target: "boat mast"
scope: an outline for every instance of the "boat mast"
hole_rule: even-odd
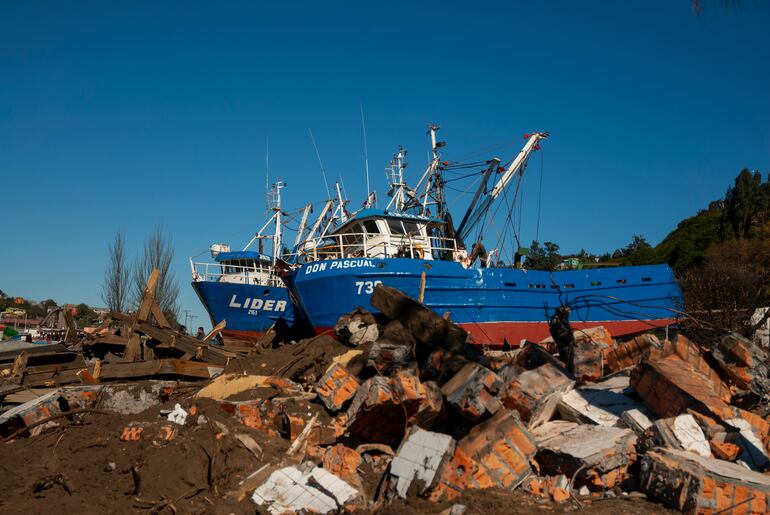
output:
[[[436,134],[440,127],[436,125],[430,125],[427,130],[431,140],[431,151],[432,157],[431,162],[417,187],[426,179],[426,184],[422,209],[422,215],[427,216],[428,206],[434,204],[437,206],[436,217],[443,220],[447,214],[445,193],[444,188],[444,183],[439,165],[441,155],[439,149],[447,144],[443,141],[437,141]],[[428,198],[432,196],[433,200],[429,202]]]
[[[345,208],[345,203],[343,200],[339,182],[335,182],[335,186],[337,199],[339,208],[339,215],[341,223],[345,223],[347,219]]]
[[[390,210],[392,205],[397,212],[403,212],[405,207],[405,194],[404,190],[406,186],[404,182],[404,171],[407,165],[404,159],[408,152],[400,145],[397,152],[393,157],[390,163],[390,167],[385,169],[390,171],[388,178],[391,188],[390,192],[391,200],[387,205],[386,210]]]
[[[279,177],[273,188],[274,194],[274,201],[272,209],[275,213],[275,229],[273,239],[273,252],[272,261],[274,266],[281,252],[282,230],[281,192],[281,191],[285,185]]]
[[[294,244],[295,249],[301,242],[306,229],[309,215],[312,211],[312,204],[308,204],[303,208],[303,212],[301,220],[296,236]]]

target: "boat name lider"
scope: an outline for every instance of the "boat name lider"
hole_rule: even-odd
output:
[[[233,295],[229,304],[229,307],[234,308],[238,308],[249,309],[249,314],[257,314],[256,311],[261,309],[265,311],[285,311],[287,305],[287,301],[283,300],[266,299],[254,298],[255,299],[247,298],[242,304],[237,302],[236,301],[237,295]]]
[[[318,262],[305,265],[305,274],[309,274],[326,270],[328,265],[329,270],[338,269],[344,269],[360,267],[368,267],[375,268],[376,266],[372,260],[368,259],[350,259],[346,260],[343,260],[327,262]]]

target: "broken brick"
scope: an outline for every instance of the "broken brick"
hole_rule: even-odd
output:
[[[503,369],[499,374],[506,384],[502,402],[506,407],[517,410],[521,416],[522,420],[528,423],[528,427],[531,428],[550,419],[558,404],[561,394],[574,388],[575,382],[549,362],[537,368],[521,372],[514,366]]]
[[[490,370],[475,363],[468,363],[442,387],[442,393],[446,396],[447,402],[453,406],[466,418],[470,420],[478,420],[486,414],[493,414],[499,410],[502,405],[498,397],[503,389],[503,380],[496,374]]]
[[[750,340],[736,333],[731,333],[721,339],[713,353],[721,367],[733,382],[741,389],[753,392],[760,399],[767,397],[770,393],[770,366],[768,366],[768,353],[763,349]]]
[[[691,409],[705,415],[720,418],[730,418],[732,414],[730,407],[716,394],[713,384],[703,376],[697,373],[689,364],[672,354],[652,362],[642,362],[633,369],[630,377],[632,386],[645,404],[658,416],[666,418],[676,416]]]
[[[422,421],[431,420],[430,414],[436,406],[434,395],[427,392],[433,387],[422,384],[416,376],[407,371],[399,371],[392,377],[375,376],[364,382],[357,391],[344,417],[346,430],[369,442],[386,444],[395,446],[403,437],[408,420],[414,416]]]
[[[564,421],[552,421],[535,428],[532,433],[539,451],[536,458],[544,473],[553,475],[564,474],[570,477],[577,475],[577,481],[595,489],[604,489],[613,487],[626,478],[628,468],[636,459],[635,447],[637,436],[629,429],[592,425],[581,425]]]
[[[349,479],[356,476],[358,468],[362,461],[361,455],[356,451],[341,444],[336,444],[325,449],[322,459],[323,468],[335,475],[343,479]]]
[[[342,364],[335,363],[325,373],[315,386],[315,390],[321,400],[330,411],[339,411],[345,403],[353,398],[360,384],[357,378],[350,373]]]
[[[610,373],[634,366],[649,354],[651,348],[661,348],[661,343],[653,334],[642,334],[626,342],[608,347],[604,354],[605,364],[605,371]]]
[[[741,448],[735,444],[723,441],[713,439],[709,441],[713,456],[719,459],[729,461],[735,461],[738,457],[741,451]]]
[[[640,485],[646,493],[687,514],[726,513],[764,514],[770,512],[770,477],[748,470],[741,465],[722,460],[704,457],[685,451],[659,448],[646,453],[641,462]]]
[[[462,439],[458,442],[453,456],[442,469],[439,482],[429,496],[431,500],[454,499],[465,489],[483,489],[497,487],[512,491],[533,473],[529,463],[537,451],[532,435],[527,431],[516,412],[503,408],[489,419],[476,426]]]
[[[731,398],[731,393],[728,386],[714,369],[706,360],[702,351],[696,343],[690,340],[683,335],[679,334],[672,340],[668,340],[663,343],[664,354],[674,353],[681,359],[689,364],[695,371],[709,380],[713,387],[716,394],[725,402],[729,402]]]

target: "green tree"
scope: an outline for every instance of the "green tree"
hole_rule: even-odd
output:
[[[559,253],[560,247],[556,244],[552,242],[545,242],[541,248],[539,241],[533,240],[526,258],[525,264],[527,269],[534,270],[539,270],[552,271],[561,260]]]
[[[97,313],[91,308],[87,305],[83,303],[76,305],[77,313],[74,318],[77,325],[80,328],[94,325],[98,321],[99,317]]]
[[[764,202],[763,195],[766,191],[762,186],[762,177],[758,171],[752,172],[744,168],[735,179],[733,186],[729,187],[725,196],[725,206],[722,227],[725,237],[745,238],[751,235],[753,223],[757,222]]]

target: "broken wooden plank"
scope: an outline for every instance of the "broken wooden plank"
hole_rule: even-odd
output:
[[[175,359],[165,359],[141,362],[105,363],[101,366],[99,377],[100,382],[123,379],[171,375],[175,376],[208,379],[221,373],[223,367],[200,362],[186,361]],[[22,384],[30,387],[68,384],[81,382],[81,377],[77,374],[84,369],[80,367],[51,371],[42,371],[28,370]]]
[[[10,375],[12,380],[20,383],[23,378],[27,364],[28,360],[28,356],[27,352],[23,351],[17,356],[14,362]]]
[[[221,331],[226,327],[226,320],[223,320],[217,324],[203,339],[204,342],[207,342],[213,338]]]
[[[137,320],[148,320],[154,300],[155,289],[159,278],[160,272],[158,269],[153,269],[149,277],[143,293],[139,308],[137,311]]]

